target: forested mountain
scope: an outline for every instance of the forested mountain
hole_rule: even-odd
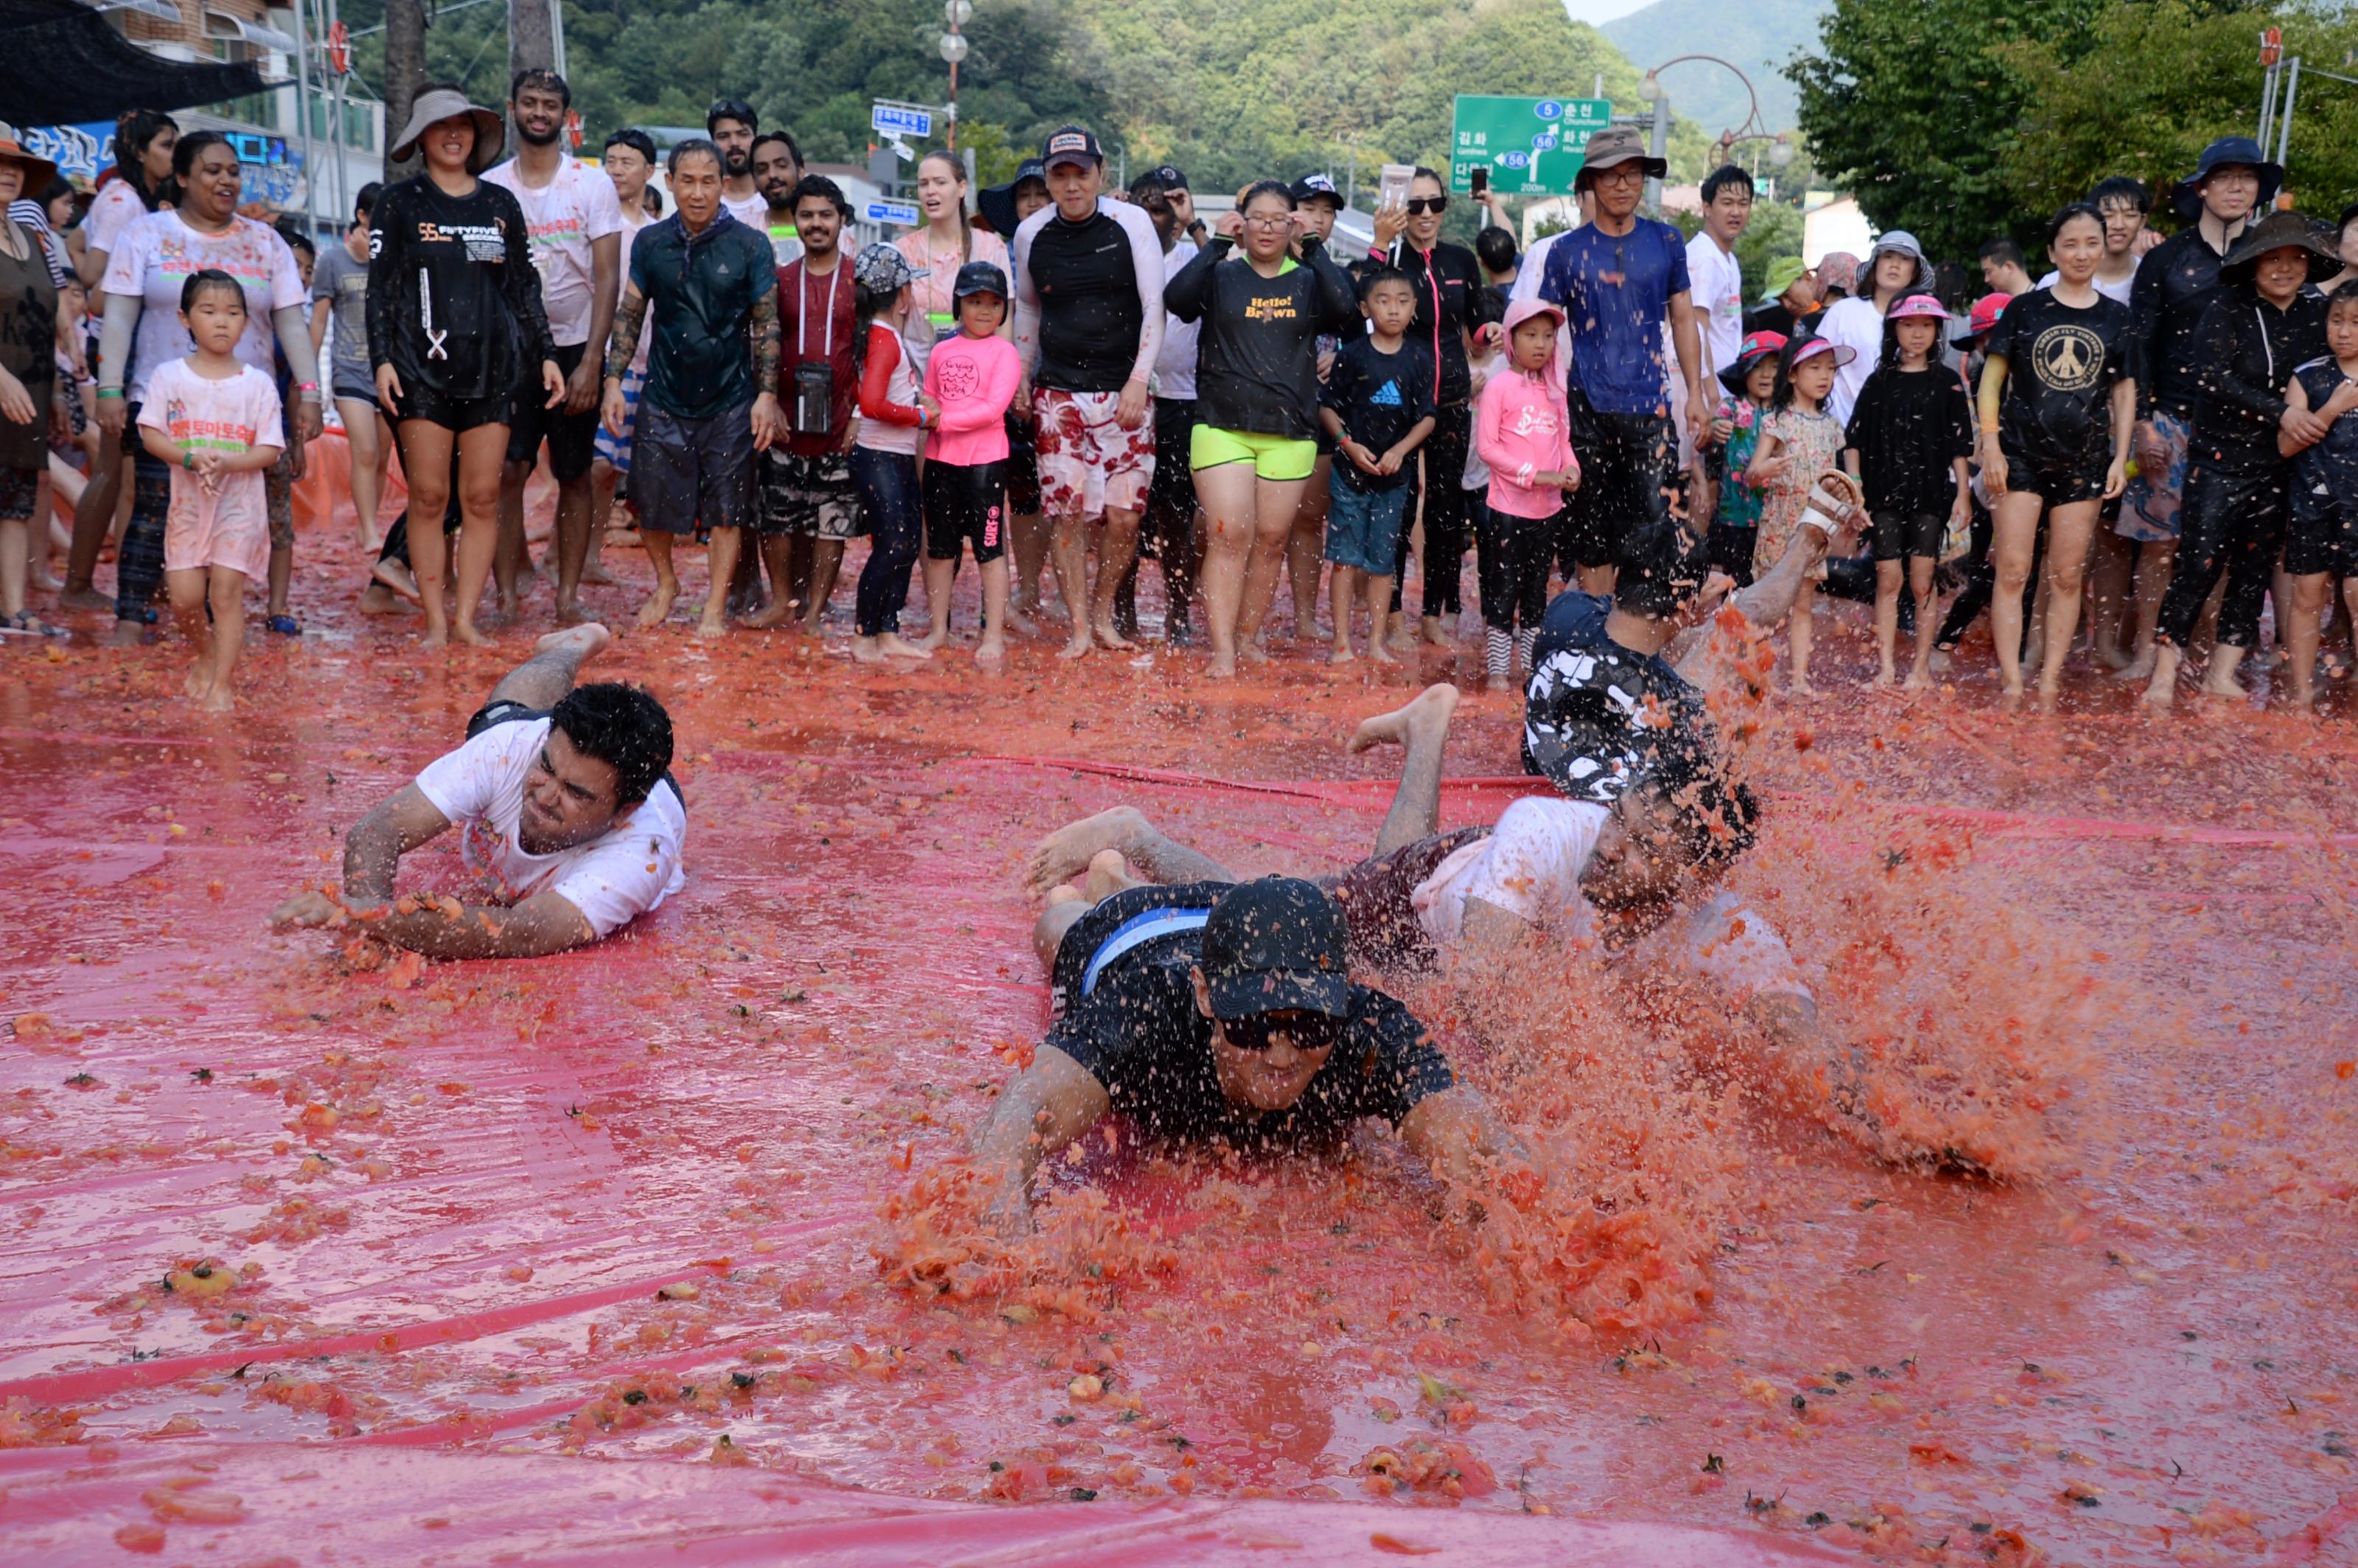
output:
[[[976,145],[985,177],[1001,177],[1045,129],[1067,118],[1090,123],[1133,169],[1170,158],[1206,189],[1234,187],[1257,175],[1330,167],[1341,181],[1356,149],[1363,171],[1390,160],[1437,163],[1445,157],[1453,96],[1461,92],[1588,96],[1598,77],[1620,107],[1638,110],[1636,70],[1595,28],[1569,22],[1557,0],[977,0],[958,96],[963,141]],[[568,68],[590,145],[619,124],[698,124],[714,97],[746,96],[770,123],[785,123],[814,158],[864,160],[873,97],[942,102],[947,76],[936,47],[943,27],[940,0],[565,0]],[[494,103],[505,93],[505,5],[446,2],[428,35],[428,69]],[[381,33],[362,38],[355,63],[372,89],[381,84]],[[381,18],[383,0],[343,0],[342,14],[357,33]],[[1672,146],[1682,165],[1701,157],[1702,138],[1687,126]]]
[[[1640,71],[1679,56],[1700,52],[1720,57],[1740,68],[1757,92],[1762,118],[1769,131],[1790,130],[1797,124],[1798,93],[1783,70],[1796,51],[1814,51],[1820,25],[1833,0],[1747,0],[1741,5],[1727,5],[1719,0],[1656,0],[1642,9],[1603,25],[1601,30]],[[1708,135],[1741,126],[1751,107],[1741,81],[1709,61],[1677,65],[1663,75],[1677,114],[1694,119]]]

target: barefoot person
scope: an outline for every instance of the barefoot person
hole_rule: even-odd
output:
[[[676,213],[634,236],[623,294],[606,348],[602,421],[618,438],[633,416],[623,392],[645,322],[650,344],[632,441],[633,494],[657,586],[636,615],[639,626],[653,627],[667,620],[680,588],[672,557],[675,538],[709,528],[708,596],[697,633],[709,638],[725,634],[727,599],[743,531],[755,521],[755,457],[784,433],[774,392],[781,350],[774,271],[768,240],[721,209],[721,155],[709,142],[693,138],[672,148],[667,165]]]
[[[610,633],[594,622],[544,636],[532,658],[503,678],[467,725],[467,743],[429,764],[416,780],[377,806],[347,835],[341,890],[297,892],[272,912],[276,927],[357,929],[385,943],[438,959],[540,957],[602,940],[681,889],[686,826],[683,800],[667,772],[674,750],[671,722],[661,704],[644,689],[616,682],[575,687],[579,667],[606,645]],[[461,857],[485,885],[481,898],[394,898],[400,860],[454,827],[460,827]]]
[[[427,644],[489,643],[474,622],[498,546],[500,483],[507,451],[512,397],[536,381],[544,407],[555,408],[567,395],[529,247],[529,227],[514,193],[477,177],[496,159],[504,134],[499,114],[472,105],[455,88],[438,87],[419,93],[409,124],[389,151],[395,158],[422,157],[423,171],[384,190],[373,213],[366,310],[377,400],[394,417],[414,518],[442,516],[452,455],[457,452],[463,523],[459,538],[456,605],[445,614],[443,538],[431,525],[416,529],[409,541],[425,610]]]
[[[1129,889],[1068,923],[1058,968],[1076,973],[1075,995],[1028,1065],[1004,1087],[975,1143],[973,1161],[997,1188],[989,1210],[1004,1232],[1029,1228],[1032,1182],[1037,1168],[1117,1110],[1156,1142],[1238,1150],[1332,1149],[1368,1117],[1391,1122],[1404,1143],[1454,1186],[1528,1186],[1541,1172],[1479,1092],[1459,1083],[1423,1026],[1398,1000],[1347,979],[1344,921],[1333,900],[1309,882],[1271,876],[1247,884]]]
[[[1043,505],[1050,523],[1055,576],[1071,618],[1071,635],[1060,657],[1080,658],[1100,643],[1112,650],[1132,648],[1113,624],[1114,599],[1137,549],[1138,531],[1156,460],[1151,383],[1164,330],[1164,261],[1152,220],[1135,204],[1100,197],[1104,159],[1095,135],[1076,124],[1054,131],[1043,145],[1042,164],[1052,203],[1023,221],[1013,240],[1016,342],[1027,378],[1017,406],[1031,406]],[[1098,581],[1093,593],[1088,583],[1089,524],[1099,518]]]

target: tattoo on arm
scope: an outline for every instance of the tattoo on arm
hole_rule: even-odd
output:
[[[752,308],[752,330],[757,394],[775,391],[778,385],[782,348],[782,333],[776,296],[773,292],[765,294],[755,301]]]
[[[646,307],[645,297],[633,287],[626,286],[617,309],[606,354],[604,375],[619,380],[625,377],[634,357]]]

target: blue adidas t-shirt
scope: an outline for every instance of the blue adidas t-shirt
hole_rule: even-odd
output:
[[[1597,411],[1613,414],[1666,414],[1665,326],[1670,297],[1691,290],[1684,239],[1671,224],[1640,217],[1630,232],[1615,237],[1590,224],[1559,236],[1549,249],[1540,289],[1541,297],[1564,309],[1572,342],[1572,379]]]
[[[1339,350],[1320,399],[1323,406],[1335,410],[1347,437],[1380,457],[1422,420],[1434,414],[1435,371],[1429,349],[1405,339],[1398,353],[1381,353],[1371,337],[1361,336],[1347,341]],[[1393,491],[1410,482],[1414,465],[1407,463],[1391,476],[1369,475],[1338,451],[1333,465],[1333,481],[1363,494]]]

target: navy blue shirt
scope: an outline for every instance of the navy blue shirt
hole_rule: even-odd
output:
[[[2299,451],[2292,460],[2294,479],[2289,498],[2294,515],[2305,524],[2337,524],[2358,515],[2358,412],[2337,416],[2324,440]],[[2295,371],[2295,378],[2303,388],[2312,414],[2322,409],[2344,379],[2337,361],[2329,356],[2307,362]]]
[[[1539,295],[1565,310],[1572,344],[1571,379],[1596,411],[1612,414],[1667,414],[1664,326],[1671,296],[1690,292],[1684,238],[1673,225],[1639,216],[1629,234],[1608,235],[1593,223],[1560,236],[1548,251]]]
[[[1396,354],[1379,351],[1371,337],[1358,337],[1339,348],[1319,401],[1340,417],[1346,437],[1381,457],[1417,424],[1433,415],[1434,368],[1431,354],[1422,344],[1405,339]],[[1413,457],[1390,477],[1367,473],[1338,450],[1334,460],[1334,481],[1361,494],[1391,492],[1408,483],[1415,468]]]
[[[639,233],[631,249],[629,283],[647,300],[652,339],[643,400],[672,416],[704,420],[752,403],[757,394],[748,328],[753,305],[776,287],[774,254],[769,237],[737,220],[723,207],[702,232],[690,236],[676,212]]]

